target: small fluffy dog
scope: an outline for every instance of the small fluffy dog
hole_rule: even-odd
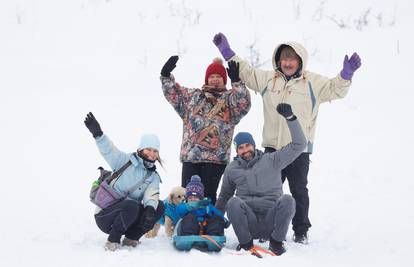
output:
[[[144,235],[148,238],[153,238],[157,236],[161,225],[164,224],[166,235],[171,238],[174,232],[175,226],[179,219],[179,218],[176,212],[176,207],[180,204],[185,200],[185,188],[178,186],[173,188],[168,196],[164,201],[165,211],[164,209],[164,214],[158,222],[154,225],[153,229]]]

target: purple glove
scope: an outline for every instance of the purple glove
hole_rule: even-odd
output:
[[[361,60],[359,56],[355,51],[349,60],[348,57],[348,55],[345,56],[343,63],[343,68],[340,74],[341,74],[341,77],[346,80],[351,80],[354,73],[361,65]]]
[[[232,57],[236,54],[235,53],[230,47],[228,43],[227,39],[224,34],[220,33],[219,33],[215,35],[213,41],[226,61],[227,61]]]

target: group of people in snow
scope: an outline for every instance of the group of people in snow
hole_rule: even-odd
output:
[[[186,88],[177,83],[172,73],[178,62],[178,56],[171,56],[161,70],[161,82],[163,94],[184,122],[180,158],[182,165],[181,186],[187,189],[184,202],[178,213],[182,219],[181,234],[190,235],[200,233],[202,227],[210,235],[224,235],[224,228],[231,224],[239,242],[238,248],[256,255],[261,253],[259,247],[254,244],[254,238],[269,242],[268,250],[275,255],[281,255],[286,252],[284,244],[290,223],[293,225],[293,241],[304,244],[308,243],[308,231],[311,225],[308,215],[309,211],[308,178],[310,155],[313,151],[316,121],[320,104],[347,96],[354,72],[361,66],[360,57],[355,52],[351,57],[345,56],[342,68],[336,77],[328,78],[306,70],[308,53],[302,45],[292,42],[283,43],[276,47],[272,56],[273,70],[255,69],[232,50],[225,35],[219,32],[212,40],[228,64],[227,70],[217,58],[206,68],[204,84],[200,89]],[[113,170],[119,170],[127,161],[132,162],[110,186],[126,198],[104,209],[97,207],[95,218],[98,227],[109,236],[104,248],[114,251],[123,246],[137,246],[141,237],[151,229],[164,213],[164,204],[159,198],[160,177],[156,170],[156,162],[162,163],[160,156],[160,141],[156,135],[151,134],[143,135],[137,150],[131,154],[120,151],[103,132],[95,117],[89,112],[84,123],[94,137],[100,152]],[[264,151],[259,150],[251,134],[247,132],[239,132],[233,137],[235,127],[251,108],[251,98],[248,88],[262,95],[264,120],[262,144]],[[131,192],[127,191],[140,180],[145,180],[145,184]],[[238,155],[231,161],[230,156],[232,141]],[[287,178],[291,195],[284,193],[282,187]],[[231,89],[227,89],[227,75],[231,81]],[[222,179],[221,190],[217,197],[217,189]],[[223,216],[226,212],[228,220]]]

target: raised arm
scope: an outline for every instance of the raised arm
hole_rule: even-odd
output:
[[[125,153],[119,150],[111,141],[106,135],[104,135],[98,122],[92,113],[90,111],[85,119],[84,123],[95,139],[96,143],[101,154],[113,170],[117,170],[118,169],[129,160],[129,156]]]
[[[245,82],[248,87],[253,90],[258,92],[262,92],[266,88],[268,81],[272,79],[275,73],[274,71],[267,71],[256,69],[249,65],[247,61],[244,60],[237,56],[233,50],[231,49],[229,44],[225,35],[221,33],[217,33],[214,37],[213,41],[219,50],[226,61],[232,60],[238,62],[240,65],[240,76],[241,80]]]
[[[277,112],[281,115],[286,119],[291,136],[292,142],[282,148],[278,151],[272,153],[275,165],[282,169],[284,168],[296,159],[304,150],[306,146],[306,139],[304,135],[301,127],[296,117],[293,113],[290,105],[285,103],[280,103],[277,107]]]
[[[168,60],[163,67],[161,71],[161,81],[163,93],[168,102],[170,103],[181,118],[185,117],[188,111],[188,105],[192,98],[195,89],[191,89],[183,87],[176,83],[174,78],[171,72],[176,66],[178,60],[178,56],[171,56]]]
[[[229,103],[231,115],[231,119],[234,124],[236,124],[247,114],[250,109],[251,105],[251,101],[250,94],[244,84],[239,77],[239,63],[233,61],[229,61],[227,71],[229,76],[231,80],[232,86],[231,92],[229,96]]]
[[[343,68],[340,73],[334,78],[330,79],[326,77],[315,74],[311,74],[310,77],[312,89],[316,91],[316,95],[321,103],[345,97],[348,92],[354,73],[361,65],[361,59],[357,53],[353,53],[350,59],[346,54],[343,63]]]

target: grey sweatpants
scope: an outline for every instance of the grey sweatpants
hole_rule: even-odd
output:
[[[285,240],[289,225],[295,213],[295,201],[292,196],[284,194],[280,197],[272,208],[269,209],[266,214],[260,215],[255,213],[244,201],[237,197],[233,197],[227,202],[226,209],[228,218],[232,225],[240,244],[244,244],[253,239],[272,237],[275,241],[283,242]]]

